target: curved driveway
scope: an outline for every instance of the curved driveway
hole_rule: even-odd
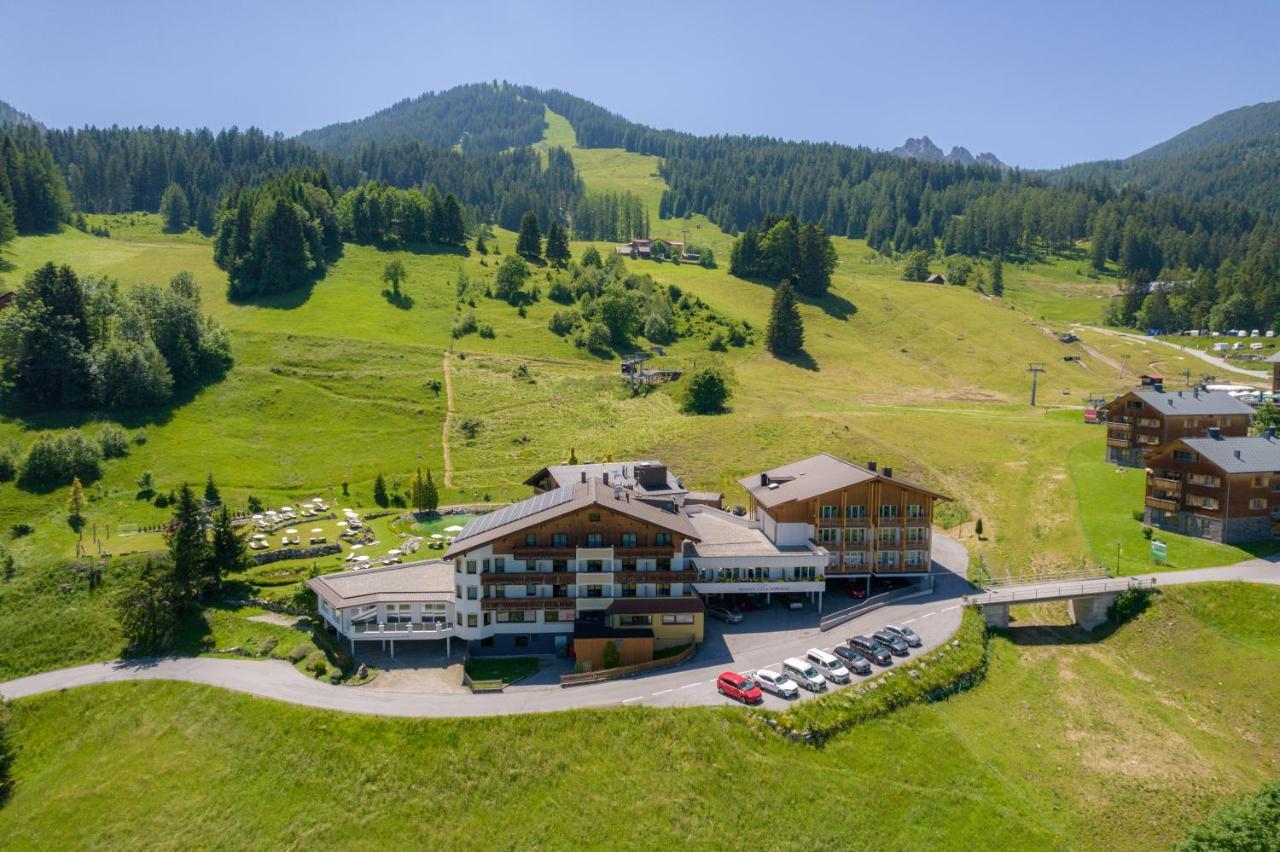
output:
[[[502,715],[618,705],[679,706],[724,704],[714,685],[716,676],[725,669],[744,671],[777,666],[784,657],[801,655],[812,646],[827,648],[853,634],[870,632],[888,623],[907,623],[922,636],[924,647],[913,654],[922,653],[948,640],[960,624],[963,596],[973,590],[963,578],[968,559],[963,547],[953,540],[937,534],[934,555],[942,570],[930,595],[886,606],[824,634],[813,628],[753,633],[745,623],[702,645],[692,660],[679,668],[641,676],[569,688],[549,684],[515,685],[497,694],[449,694],[394,692],[331,685],[308,678],[285,661],[257,661],[198,657],[100,663],[58,670],[0,683],[0,695],[14,699],[85,685],[138,680],[175,680],[208,685],[315,708],[387,716],[420,717],[456,717]],[[1280,584],[1280,567],[1268,560],[1256,559],[1225,567],[1154,574],[1158,586],[1236,580]],[[778,710],[788,702],[766,695],[765,706]]]

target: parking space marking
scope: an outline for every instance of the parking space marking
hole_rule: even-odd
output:
[[[905,625],[908,624],[912,623],[917,620],[914,618],[910,618],[912,619],[907,619],[902,621],[901,624]]]
[[[931,612],[921,616],[921,619],[927,618],[937,614],[936,612]]]
[[[675,691],[672,689],[668,689],[653,693],[652,695],[655,696],[666,694]]]
[[[680,689],[686,689],[696,687],[702,685],[702,681],[690,684],[680,687]]]
[[[627,704],[631,702],[639,701],[643,700],[643,697],[633,697],[624,700],[620,703]]]
[[[944,608],[941,612],[945,612],[961,608],[961,605],[952,605],[954,606]]]

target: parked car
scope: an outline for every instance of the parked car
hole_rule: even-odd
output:
[[[819,672],[828,680],[837,683],[848,683],[851,679],[851,673],[842,663],[840,659],[831,654],[816,648],[810,648],[806,654],[806,659],[818,668]]]
[[[826,689],[826,681],[824,677],[812,663],[796,658],[789,658],[783,661],[783,673],[795,681],[799,686],[812,692],[818,692]]]
[[[794,698],[799,696],[799,687],[795,682],[786,676],[768,669],[759,669],[754,674],[754,680],[763,691],[767,691],[784,698]]]
[[[718,619],[730,624],[740,624],[743,620],[743,614],[735,608],[729,605],[721,604],[707,604],[706,611],[707,615]]]
[[[889,649],[894,656],[907,656],[909,651],[907,642],[900,636],[887,630],[882,630],[873,634],[873,639]]]
[[[848,644],[876,664],[882,666],[889,666],[892,662],[892,656],[890,650],[873,639],[864,635],[858,635],[849,639]]]
[[[854,583],[849,583],[846,587],[849,596],[854,599],[865,599],[867,596],[867,590],[865,585]]]
[[[798,610],[803,609],[804,605],[803,597],[796,593],[787,593],[782,595],[783,604],[790,610]]]
[[[763,702],[763,696],[759,687],[753,679],[731,671],[727,671],[720,674],[717,679],[717,688],[720,694],[747,704],[756,704]]]
[[[846,667],[854,673],[861,675],[869,675],[872,670],[869,660],[858,651],[846,644],[834,647],[832,653],[839,658]]]
[[[885,630],[902,638],[910,648],[918,648],[922,646],[922,639],[910,628],[899,625],[886,625]]]

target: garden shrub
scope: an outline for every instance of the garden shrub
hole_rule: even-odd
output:
[[[87,438],[78,430],[73,429],[57,434],[45,432],[38,435],[24,458],[19,478],[19,484],[26,489],[47,490],[69,484],[77,476],[83,484],[95,480],[100,476],[101,451],[98,446]]]
[[[12,446],[0,447],[0,482],[7,482],[13,480],[17,475],[19,460],[19,453],[16,445],[10,445]]]
[[[288,661],[296,665],[304,659],[312,652],[312,646],[308,643],[304,642],[296,645],[288,654]]]
[[[129,441],[127,433],[121,428],[113,424],[107,424],[102,428],[97,437],[102,457],[108,459],[122,457],[129,453]]]
[[[1280,850],[1280,782],[1273,781],[1265,785],[1252,796],[1231,802],[1209,820],[1191,829],[1183,840],[1174,846],[1175,852],[1215,852],[1219,850]]]
[[[1108,622],[1118,626],[1131,620],[1143,612],[1150,606],[1154,591],[1148,587],[1131,587],[1119,593],[1107,611]]]
[[[267,637],[258,647],[258,655],[263,656],[269,656],[274,651],[278,644],[278,639],[274,637]]]

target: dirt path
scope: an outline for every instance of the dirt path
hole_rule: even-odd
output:
[[[443,369],[446,397],[446,413],[442,428],[442,447],[444,470],[444,487],[449,488],[454,488],[450,443],[450,435],[454,410],[454,401],[451,368],[451,352],[445,352],[443,359]]]

